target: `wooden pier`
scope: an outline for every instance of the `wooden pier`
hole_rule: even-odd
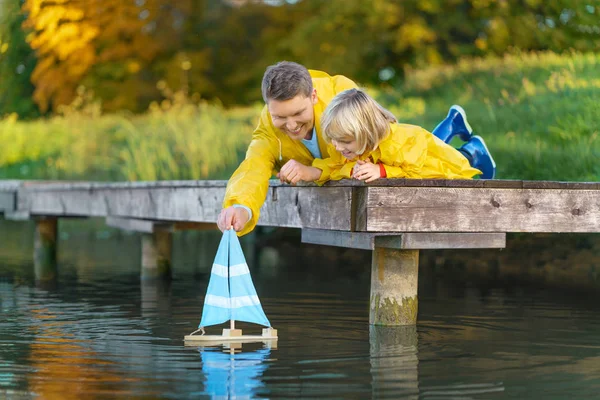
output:
[[[507,232],[600,232],[600,183],[482,180],[382,180],[368,185],[357,181],[331,182],[321,188],[313,185],[289,186],[272,180],[258,225],[282,227],[302,228],[302,242],[372,250],[370,324],[399,325],[415,325],[417,316],[417,288],[419,249],[505,248]],[[57,220],[61,218],[103,217],[109,226],[142,233],[141,274],[143,278],[164,278],[170,276],[172,231],[187,229],[216,229],[215,222],[220,211],[226,185],[226,181],[172,181],[119,183],[0,181],[0,214],[7,220],[36,220],[34,264],[36,280],[53,279],[56,275]]]

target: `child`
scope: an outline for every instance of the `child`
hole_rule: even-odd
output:
[[[469,179],[476,175],[482,174],[480,170],[471,167],[466,157],[458,151],[421,127],[398,123],[393,115],[360,89],[349,89],[338,94],[327,107],[321,119],[321,125],[324,137],[337,152],[330,151],[330,159],[315,159],[312,166],[322,171],[317,183],[322,184],[329,180],[337,180],[347,178],[355,178],[368,183],[380,178],[422,178]]]

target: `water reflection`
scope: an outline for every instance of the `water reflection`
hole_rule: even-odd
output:
[[[271,353],[271,347],[265,344],[263,348],[245,352],[241,345],[232,344],[221,347],[199,347],[199,351],[202,361],[202,368],[205,378],[204,384],[205,390],[203,394],[211,396],[211,399],[246,399],[255,398],[258,392],[264,389],[265,385],[261,378],[268,367],[268,363]]]
[[[140,282],[140,296],[141,302],[140,306],[142,318],[150,318],[169,315],[172,311],[171,290],[171,280],[166,281],[142,279]]]
[[[78,235],[63,238],[59,278],[54,287],[36,287],[31,275],[32,264],[21,262],[21,258],[31,259],[31,248],[21,247],[18,231],[3,234],[0,228],[0,262],[0,321],[0,398],[150,398],[315,398],[322,399],[409,398],[430,399],[453,398],[487,399],[500,398],[597,398],[600,391],[600,302],[580,292],[560,297],[556,293],[489,280],[479,283],[462,279],[444,280],[422,268],[419,279],[419,323],[416,328],[368,327],[370,257],[361,260],[361,254],[301,246],[291,241],[272,247],[273,263],[262,261],[251,270],[264,308],[281,335],[276,350],[260,343],[244,344],[243,349],[185,347],[182,338],[196,328],[201,314],[208,273],[220,235],[196,242],[200,235],[185,235],[174,248],[174,280],[168,283],[139,280],[139,254],[135,235],[100,239]]]
[[[374,398],[401,396],[408,399],[417,399],[419,394],[418,373],[418,343],[416,326],[396,327],[370,326],[369,332],[371,372],[372,376],[372,392]]]
[[[35,373],[29,375],[29,391],[44,399],[80,399],[83,395],[94,398],[99,395],[113,392],[110,388],[111,384],[122,383],[123,377],[111,367],[112,363],[105,360],[91,348],[91,341],[76,338],[74,333],[68,331],[69,322],[63,321],[57,321],[57,315],[45,308],[31,310],[32,319],[35,321],[32,325],[33,342],[29,345],[29,358],[28,363]],[[69,389],[65,390],[65,383],[69,384]]]

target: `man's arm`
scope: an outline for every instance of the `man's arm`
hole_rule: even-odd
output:
[[[222,214],[226,213],[228,208],[237,205],[247,206],[251,211],[252,215],[248,216],[246,211],[242,208],[236,208],[230,212],[235,214],[234,228],[241,236],[253,230],[260,216],[260,209],[266,198],[269,180],[272,175],[275,164],[275,156],[274,152],[279,147],[274,143],[274,139],[269,136],[265,127],[261,122],[254,132],[253,137],[247,151],[245,159],[229,179],[223,204],[223,208],[218,223],[222,221]],[[245,224],[244,219],[250,217]],[[223,229],[220,223],[219,228]],[[232,221],[228,219],[224,222]]]

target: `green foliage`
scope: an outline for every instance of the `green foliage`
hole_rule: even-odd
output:
[[[249,104],[260,99],[259,84],[266,66],[283,59],[298,61],[314,69],[321,69],[333,74],[344,74],[364,85],[381,87],[400,84],[410,69],[450,64],[467,57],[482,57],[516,51],[596,51],[600,46],[599,1],[563,0],[546,1],[538,0],[327,0],[276,1],[222,0],[146,0],[140,1],[24,0],[22,14],[15,10],[20,0],[5,0],[2,7],[11,22],[9,30],[26,53],[11,56],[6,71],[14,71],[23,59],[27,61],[18,85],[9,79],[0,104],[0,115],[12,109],[2,104],[8,102],[29,102],[31,97],[30,76],[35,85],[34,100],[42,111],[56,112],[58,105],[69,104],[76,96],[76,89],[82,85],[93,91],[105,110],[143,112],[151,102],[164,99],[155,84],[164,80],[174,89],[209,100],[217,100],[226,106]],[[23,46],[22,15],[27,17],[24,24],[29,45],[36,51],[37,63]]]
[[[422,126],[430,130],[445,116],[450,105],[459,104],[466,110],[470,124],[478,134],[483,136],[498,165],[498,177],[502,179],[537,179],[583,181],[596,181],[600,176],[600,166],[597,161],[600,156],[600,108],[596,105],[600,94],[600,81],[597,74],[600,57],[598,53],[577,53],[561,56],[550,52],[540,53],[522,53],[496,58],[462,60],[456,67],[448,66],[412,71],[398,91],[377,92],[377,98],[404,121]]]
[[[224,179],[230,175],[248,145],[259,109],[251,108],[226,111],[220,106],[206,103],[194,104],[181,93],[176,93],[159,105],[153,104],[149,112],[142,116],[119,114],[101,115],[99,105],[91,100],[82,90],[72,106],[61,108],[61,114],[50,118],[27,122],[19,122],[14,115],[0,121],[0,142],[4,143],[0,158],[0,178],[37,179],[137,180],[186,179]]]
[[[19,12],[20,0],[5,0],[0,3],[0,115],[15,113],[22,117],[35,117],[39,114],[37,108],[32,98],[34,88],[29,79],[35,65],[35,58],[33,52],[25,41],[25,34],[21,27],[24,18]]]
[[[600,175],[599,158],[600,108],[596,105],[600,94],[600,80],[596,72],[600,63],[600,53],[574,53],[567,55],[543,52],[464,60],[454,67],[445,66],[409,71],[403,84],[394,89],[369,89],[372,94],[404,122],[420,125],[431,130],[444,118],[450,105],[459,103],[467,112],[469,121],[476,133],[483,136],[498,165],[498,179],[538,179],[580,181],[597,181]],[[14,115],[0,121],[0,142],[4,144],[0,157],[0,178],[116,180],[195,179],[226,179],[243,157],[260,109],[255,107],[226,110],[218,105],[193,101],[182,92],[171,92],[164,81],[157,88],[166,100],[152,104],[148,112],[142,115],[113,114],[101,115],[99,105],[82,89],[72,106],[60,108],[60,116],[29,122],[18,121]]]

